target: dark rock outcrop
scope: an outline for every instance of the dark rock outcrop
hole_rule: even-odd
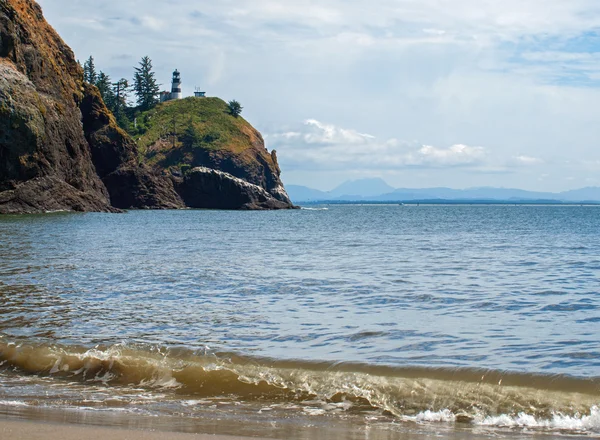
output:
[[[186,207],[179,194],[175,190],[172,179],[166,177],[158,174],[141,165],[133,165],[120,167],[115,171],[107,175],[103,180],[109,190],[112,204],[116,207],[123,209],[181,209]]]
[[[102,198],[98,198],[96,194],[79,191],[62,179],[53,175],[42,177],[37,177],[16,185],[14,189],[0,192],[0,214],[31,214],[61,211],[71,211],[86,212],[90,211],[101,212],[117,212],[117,210],[110,207]]]
[[[219,170],[246,181],[262,188],[271,194],[271,196],[283,202],[291,205],[291,201],[285,190],[280,178],[281,171],[277,162],[276,153],[273,156],[267,153],[262,138],[257,131],[258,136],[256,137],[258,147],[250,148],[240,154],[231,152],[224,150],[198,150],[194,151],[193,160],[190,161],[192,166],[204,167]]]
[[[99,178],[92,163],[89,147],[81,128],[81,114],[78,106],[81,99],[82,73],[73,53],[44,19],[39,5],[29,0],[0,0],[0,213],[41,212],[52,210],[97,211],[113,211],[109,203],[108,193]]]
[[[138,163],[137,146],[128,134],[119,128],[112,113],[107,109],[96,87],[85,83],[83,99],[81,105],[82,119],[85,136],[90,146],[93,162],[99,175],[109,192],[111,204],[115,207],[123,209],[135,208],[140,209],[177,209],[185,207],[181,197],[176,193],[172,180],[144,165]]]
[[[290,204],[277,199],[260,186],[248,182],[225,172],[203,167],[198,167],[189,171],[178,186],[179,191],[186,205],[192,208],[227,209],[245,209],[249,210],[272,209],[290,209]]]

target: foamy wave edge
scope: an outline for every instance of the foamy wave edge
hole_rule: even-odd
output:
[[[562,431],[600,433],[600,408],[597,406],[591,407],[590,414],[577,414],[573,416],[558,414],[554,414],[551,419],[540,419],[525,413],[520,413],[516,416],[505,415],[477,417],[473,420],[473,424],[481,426],[508,427],[529,428],[554,431]]]
[[[520,413],[516,416],[505,414],[493,416],[486,416],[482,414],[477,415],[470,421],[471,425],[486,427],[511,428],[525,428],[544,431],[567,431],[573,433],[600,433],[600,408],[597,406],[591,407],[590,414],[577,414],[572,416],[561,414],[554,414],[550,419],[538,418],[530,414]],[[414,416],[405,416],[401,417],[402,420],[420,423],[455,423],[460,420],[461,416],[458,416],[448,409],[438,411],[424,411]]]

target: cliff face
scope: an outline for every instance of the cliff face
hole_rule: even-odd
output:
[[[84,94],[81,106],[83,129],[91,150],[93,162],[99,176],[109,192],[111,202],[114,207],[125,209],[133,208],[140,209],[177,209],[186,207],[175,190],[172,180],[138,162],[137,146],[130,136],[118,127],[114,117],[106,107],[96,87],[84,83]]]
[[[117,208],[174,209],[189,207],[224,209],[281,209],[293,207],[282,185],[276,155],[267,151],[260,134],[245,121],[227,114],[225,102],[215,98],[192,98],[163,104],[141,116],[135,141],[117,125],[94,86],[84,84],[82,70],[70,49],[44,19],[41,8],[32,0],[0,0],[0,213],[32,213],[59,210],[116,212]],[[206,172],[197,167],[208,167],[216,172]]]
[[[282,203],[272,203],[272,206],[293,206],[280,179],[281,174],[275,151],[269,153],[259,132],[241,117],[235,118],[229,114],[227,104],[219,98],[190,98],[167,102],[162,104],[138,117],[138,131],[135,135],[140,152],[146,162],[155,169],[167,171],[171,174],[184,176],[187,170],[199,167],[209,168],[223,172],[261,188],[272,198]],[[184,179],[178,183],[179,192],[188,194],[194,189],[187,187],[198,180],[198,175],[193,179]]]
[[[260,186],[250,183],[246,180],[238,178],[228,173],[205,167],[198,167],[187,172],[179,188],[181,195],[187,206],[194,208],[229,209],[259,210],[264,209],[289,209],[291,204],[277,199],[270,193]],[[222,197],[225,193],[228,197]]]
[[[40,8],[35,2],[27,0],[0,0],[0,213],[41,212],[50,210],[111,211],[107,191],[97,175],[91,159],[89,147],[81,128],[81,114],[78,106],[82,98],[82,72],[72,52],[44,19]]]

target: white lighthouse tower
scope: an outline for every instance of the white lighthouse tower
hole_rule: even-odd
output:
[[[181,79],[180,72],[176,69],[173,73],[171,95],[170,99],[175,100],[182,99],[183,97],[181,85]]]

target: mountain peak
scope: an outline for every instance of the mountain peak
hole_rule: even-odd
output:
[[[333,197],[348,196],[369,197],[393,191],[395,189],[389,185],[381,178],[365,178],[361,179],[346,181],[328,193]]]

